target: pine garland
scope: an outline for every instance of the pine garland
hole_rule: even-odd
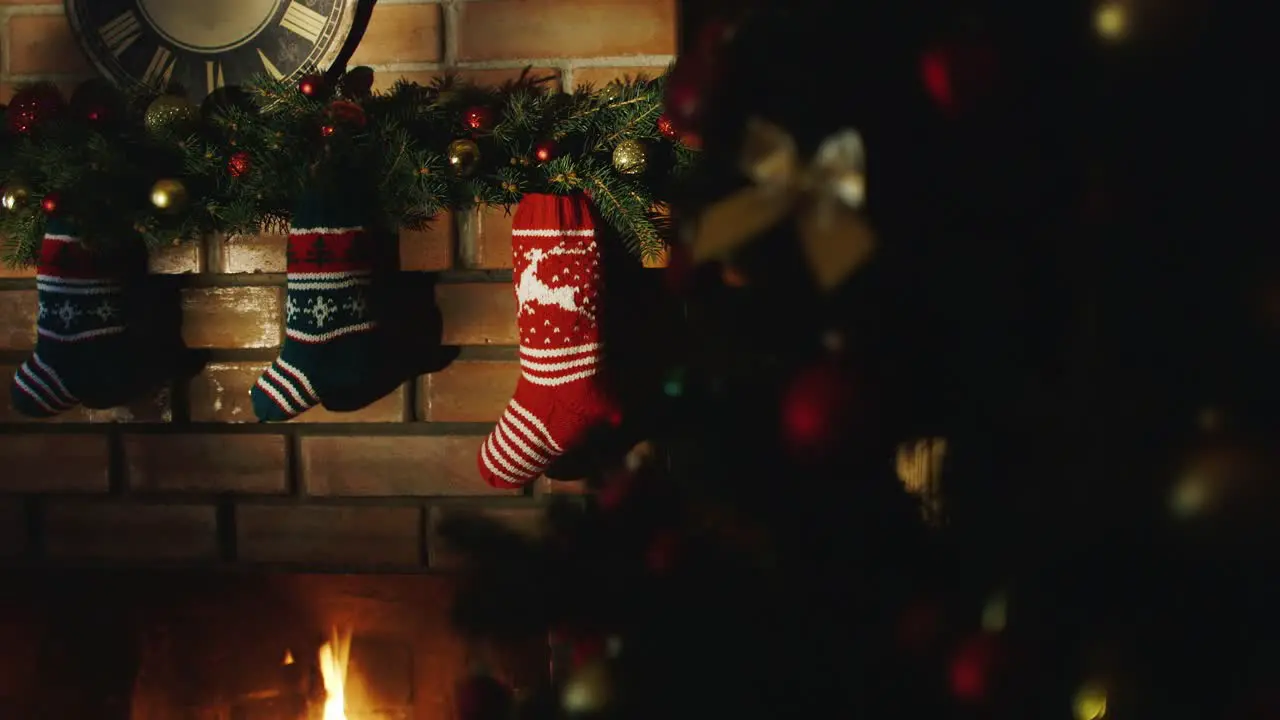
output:
[[[497,88],[480,87],[447,75],[430,86],[401,82],[388,92],[323,98],[304,95],[295,84],[262,78],[247,85],[240,100],[225,92],[206,101],[198,126],[149,132],[144,118],[154,96],[133,96],[114,88],[98,100],[109,120],[89,121],[75,106],[23,133],[8,132],[0,142],[0,174],[5,186],[28,189],[30,201],[0,215],[3,258],[10,266],[31,263],[47,221],[39,200],[52,192],[89,243],[108,251],[140,237],[150,247],[217,233],[242,234],[285,227],[293,201],[305,186],[325,182],[369,204],[385,227],[419,228],[444,211],[466,211],[477,206],[512,206],[526,192],[590,192],[600,213],[633,254],[651,259],[664,249],[664,206],[673,180],[694,162],[697,152],[659,130],[665,77],[628,79],[596,91],[588,88],[572,93],[546,91],[547,78],[531,78],[526,71],[520,79]],[[643,173],[624,175],[611,161],[616,146],[629,139],[645,144],[647,164]],[[180,179],[188,199],[179,208],[159,209],[150,202],[151,187],[161,178]],[[458,139],[472,139],[481,157],[473,172],[463,174],[449,164],[448,146]],[[465,122],[477,107],[487,111],[492,121],[476,131]],[[539,162],[537,149],[553,148],[555,156]]]

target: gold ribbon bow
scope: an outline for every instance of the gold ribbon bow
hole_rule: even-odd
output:
[[[798,234],[809,266],[820,289],[830,292],[870,259],[875,247],[875,235],[860,210],[865,201],[865,156],[861,135],[853,129],[843,130],[825,139],[807,166],[803,165],[793,137],[783,128],[754,117],[748,122],[740,166],[754,184],[708,207],[700,217],[692,237],[691,252],[694,263],[725,259],[789,215],[796,215]]]

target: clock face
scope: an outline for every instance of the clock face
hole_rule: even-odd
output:
[[[72,27],[91,59],[106,76],[122,86],[141,85],[163,90],[177,86],[198,101],[221,87],[240,84],[257,75],[266,74],[281,80],[295,80],[311,70],[326,71],[341,51],[350,32],[358,0],[64,0]]]

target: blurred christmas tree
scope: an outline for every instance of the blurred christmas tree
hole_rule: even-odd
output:
[[[1279,710],[1278,584],[1269,570],[1280,496],[1275,460],[1278,260],[1266,237],[1267,138],[1265,26],[1248,7],[1181,0],[1171,3],[825,3],[764,3],[706,31],[668,79],[667,111],[683,134],[700,138],[705,160],[672,213],[680,235],[666,279],[683,312],[642,363],[666,369],[661,403],[630,402],[629,424],[646,439],[596,478],[599,490],[587,509],[556,505],[536,542],[475,519],[455,519],[447,534],[475,560],[457,614],[464,631],[504,640],[549,631],[573,650],[548,692],[518,706],[521,717],[704,717],[1273,718]]]

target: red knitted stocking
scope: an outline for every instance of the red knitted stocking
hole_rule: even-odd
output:
[[[544,472],[555,459],[581,443],[589,428],[617,420],[616,406],[603,389],[597,373],[602,348],[598,323],[601,279],[600,256],[588,200],[583,195],[563,196],[532,194],[522,198],[513,220],[514,283],[518,306],[519,353],[522,372],[513,398],[479,453],[479,471],[489,484],[503,488],[523,486]]]

